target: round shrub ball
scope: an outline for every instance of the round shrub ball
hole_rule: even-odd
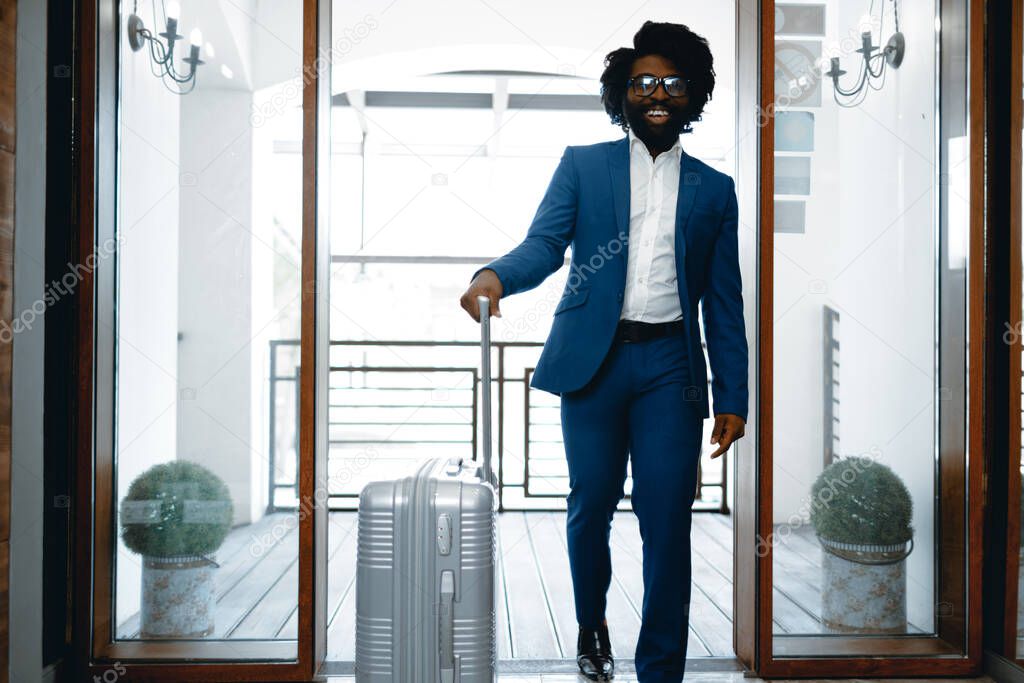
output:
[[[167,557],[210,554],[220,546],[231,527],[232,515],[232,502],[229,490],[221,478],[202,465],[186,461],[174,461],[153,466],[135,479],[122,503],[146,501],[151,507],[154,517],[141,522],[125,521],[130,518],[122,511],[122,538],[128,548],[140,555],[154,557]]]
[[[891,545],[904,543],[912,538],[912,499],[906,486],[891,468],[869,457],[853,456],[840,459],[826,467],[812,485],[811,521],[819,537],[836,542],[869,545]]]

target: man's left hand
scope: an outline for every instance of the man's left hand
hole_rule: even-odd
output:
[[[718,448],[710,455],[712,459],[716,458],[726,451],[733,443],[744,435],[745,421],[740,416],[733,414],[724,413],[715,415],[715,425],[711,436],[710,443],[715,444],[719,444]]]

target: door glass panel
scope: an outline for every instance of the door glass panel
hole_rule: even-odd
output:
[[[925,654],[961,650],[964,619],[962,533],[963,489],[949,473],[965,467],[968,180],[964,6],[938,1],[898,4],[898,25],[893,2],[870,3],[829,2],[775,5],[775,140],[773,518],[773,643],[776,656]],[[941,530],[949,540],[942,548],[934,541]],[[870,34],[867,67],[862,50]]]
[[[298,338],[300,321],[302,3],[273,0],[239,4],[230,0],[158,0],[120,3],[119,155],[116,320],[115,514],[117,534],[111,627],[116,640],[293,641],[297,638],[298,516],[294,509],[269,513],[273,481],[297,481],[297,347],[272,356],[273,341]],[[224,657],[238,660],[251,651],[225,644]],[[275,373],[286,378],[272,385]]]

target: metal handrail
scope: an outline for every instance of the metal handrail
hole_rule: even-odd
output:
[[[467,459],[480,458],[477,356],[480,343],[473,341],[370,340],[334,340],[331,349],[372,350],[383,353],[397,349],[448,350],[431,356],[451,356],[451,351],[466,350],[455,362],[392,364],[372,361],[333,363],[329,366],[330,379],[328,414],[329,474],[344,458],[331,456],[337,449],[388,447],[403,443],[445,448],[444,455],[461,455]],[[541,438],[535,429],[551,428],[558,423],[535,419],[539,408],[530,399],[543,393],[529,389],[530,375],[543,344],[539,342],[493,341],[491,345],[496,358],[493,386],[497,447],[496,463],[500,509],[564,509],[568,476],[545,475],[534,470],[545,458],[531,457],[531,448],[560,443],[560,431],[555,430],[558,438]],[[298,500],[298,340],[274,340],[270,341],[269,414],[269,510],[291,509]],[[713,472],[700,471],[694,509],[727,512],[727,454],[723,454]],[[289,458],[282,451],[280,404],[290,388],[293,395],[294,433],[288,439]],[[358,503],[358,492],[331,487],[327,496],[332,509],[354,509]],[[511,418],[520,422],[507,425],[515,434],[512,449],[522,446],[521,466],[507,467],[519,455],[506,448],[506,422]],[[357,422],[334,417],[344,412],[381,411],[385,415],[361,416]],[[443,400],[418,401],[409,399],[428,393],[443,393]],[[375,384],[354,385],[355,378],[383,380]],[[415,432],[415,439],[394,436],[401,429]],[[390,427],[395,429],[383,438],[374,433]],[[505,495],[514,489],[517,494],[508,506]],[[411,378],[421,374],[427,381],[418,385]],[[417,435],[433,427],[437,434]],[[405,420],[387,416],[392,410]],[[334,380],[346,376],[347,384]],[[508,390],[515,394],[510,405]],[[441,376],[455,381],[440,382]],[[719,496],[705,496],[715,490]],[[291,351],[291,364],[285,353]]]

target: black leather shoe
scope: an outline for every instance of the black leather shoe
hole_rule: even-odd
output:
[[[581,674],[590,680],[599,681],[608,681],[612,679],[614,674],[614,662],[611,651],[607,625],[603,624],[596,629],[586,629],[581,626],[579,630],[577,646],[577,663]]]

